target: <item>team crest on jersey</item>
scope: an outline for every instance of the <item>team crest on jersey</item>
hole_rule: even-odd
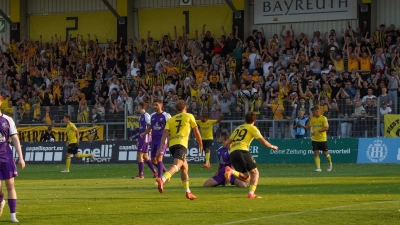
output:
[[[163,118],[160,118],[160,122],[164,121],[163,120]]]
[[[3,122],[2,125],[3,128],[6,128],[7,127],[7,123],[5,122]]]

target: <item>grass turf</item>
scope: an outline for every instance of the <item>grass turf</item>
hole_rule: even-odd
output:
[[[164,195],[159,193],[149,170],[145,168],[145,180],[133,180],[131,177],[137,174],[137,165],[102,165],[98,164],[78,165],[72,164],[70,173],[60,173],[63,165],[29,165],[23,170],[19,170],[19,176],[16,180],[16,187],[18,196],[17,217],[23,224],[192,224],[398,224],[400,216],[400,170],[398,165],[380,165],[334,164],[333,171],[328,173],[324,170],[320,173],[313,172],[314,167],[310,165],[258,165],[260,172],[260,178],[256,193],[263,199],[247,199],[247,188],[237,188],[232,186],[211,188],[202,188],[203,182],[214,174],[214,169],[204,169],[199,165],[190,165],[190,189],[199,198],[194,201],[187,200],[177,173],[165,187]],[[9,221],[8,205],[6,207],[0,222]]]

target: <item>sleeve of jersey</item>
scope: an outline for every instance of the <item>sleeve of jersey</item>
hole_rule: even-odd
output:
[[[324,119],[323,123],[324,127],[328,127],[329,126],[328,121],[326,117],[324,117]]]
[[[9,127],[10,125],[9,130],[9,136],[10,136],[14,135],[18,133],[16,127],[15,123],[14,122],[11,118],[7,118],[7,119],[9,123]]]
[[[169,129],[170,124],[169,126],[170,121],[169,119],[166,123],[164,130],[169,130],[170,128]]]
[[[168,113],[164,112],[164,114],[166,121],[170,119],[171,117],[172,116]]]
[[[152,124],[150,122],[151,116],[149,114],[145,114],[145,121],[147,125],[148,125]]]
[[[188,114],[191,115],[189,117],[189,121],[191,128],[197,127],[197,124],[195,119],[193,115],[192,114]]]
[[[257,127],[253,126],[255,127],[252,127],[251,131],[255,139],[262,138],[263,138],[263,137]]]

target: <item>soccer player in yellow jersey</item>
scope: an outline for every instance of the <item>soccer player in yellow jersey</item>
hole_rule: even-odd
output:
[[[173,174],[181,170],[181,176],[182,182],[186,192],[186,198],[194,201],[197,197],[192,194],[189,187],[188,164],[186,158],[187,151],[188,145],[188,141],[191,128],[192,129],[197,140],[199,146],[199,150],[201,154],[203,148],[202,143],[202,139],[195,120],[194,115],[187,113],[186,102],[180,99],[175,105],[178,114],[170,118],[167,122],[162,136],[161,143],[165,143],[167,137],[169,141],[169,150],[171,154],[174,158],[173,165],[165,172],[161,178],[160,177],[156,179],[158,186],[159,193],[163,193],[164,189],[164,185],[165,181],[171,178]],[[162,145],[161,144],[156,154],[163,151]]]
[[[307,130],[311,128],[312,149],[314,152],[314,159],[316,167],[316,172],[321,172],[320,164],[319,151],[321,150],[326,158],[328,163],[328,167],[327,170],[328,172],[332,170],[332,165],[331,156],[329,155],[327,141],[327,136],[326,132],[329,130],[329,126],[328,121],[326,117],[320,114],[319,109],[317,106],[315,106],[311,108],[312,113],[312,117],[311,119],[306,126]]]
[[[202,139],[203,146],[205,153],[205,158],[206,162],[204,166],[204,168],[211,168],[210,161],[210,153],[212,142],[213,138],[214,140],[213,129],[214,125],[219,123],[222,119],[222,113],[220,116],[218,120],[209,120],[209,116],[207,112],[204,112],[202,115],[201,120],[196,120],[197,125],[199,126]]]
[[[93,161],[94,157],[93,154],[78,154],[79,137],[79,132],[75,125],[70,121],[70,115],[66,114],[65,114],[63,119],[65,124],[67,124],[66,128],[66,132],[68,140],[66,143],[66,145],[68,148],[66,156],[67,156],[66,161],[66,168],[60,172],[69,172],[70,165],[71,161],[71,154],[73,154],[75,158],[80,158],[91,157]]]
[[[250,184],[249,189],[248,198],[260,198],[262,197],[255,194],[256,187],[258,182],[259,174],[256,163],[254,159],[248,149],[253,139],[255,138],[264,146],[272,149],[277,151],[278,147],[271,144],[263,138],[260,132],[256,126],[253,125],[256,123],[256,114],[250,111],[246,114],[245,119],[245,124],[241,125],[234,130],[231,136],[227,142],[227,146],[231,145],[230,150],[230,155],[231,163],[234,168],[234,170],[228,166],[225,169],[225,179],[229,181],[232,175],[241,180],[247,182],[250,176]]]

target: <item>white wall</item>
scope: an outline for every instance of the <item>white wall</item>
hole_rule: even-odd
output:
[[[399,14],[400,6],[400,1],[398,0],[378,0],[377,3],[377,27],[374,27],[370,30],[376,30],[379,28],[380,24],[385,24],[387,28],[392,24],[394,24],[396,29],[400,29],[400,18]]]

